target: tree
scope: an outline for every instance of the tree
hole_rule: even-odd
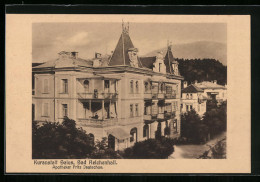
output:
[[[227,66],[225,66],[217,60],[213,59],[180,59],[176,58],[176,62],[177,60],[179,64],[179,69],[180,73],[185,79],[187,81],[190,83],[194,82],[196,80],[200,82],[203,81],[209,81],[216,80],[219,84],[223,85],[227,83]]]
[[[227,117],[226,108],[227,104],[228,103],[224,102],[219,106],[213,107],[204,114],[203,119],[203,123],[208,126],[210,133],[211,137],[212,136],[219,134],[221,132],[226,131],[227,123]]]
[[[33,122],[33,126],[32,130],[33,134],[32,143],[32,157],[35,159],[52,159],[71,158],[75,159],[86,158],[92,153],[95,148],[93,144],[92,138],[81,128],[76,128],[76,124],[75,121],[65,117],[63,122],[61,124],[57,122],[47,122],[40,126]]]
[[[164,137],[160,137],[160,139],[149,139],[144,141],[138,142],[135,143],[133,147],[125,149],[124,153],[122,154],[124,158],[131,159],[165,159],[169,157],[174,151],[174,146],[173,148],[174,142],[172,139]]]
[[[188,112],[181,115],[181,136],[187,138],[189,142],[198,143],[205,142],[207,138],[209,131],[208,127],[203,122],[195,110],[190,110],[192,111],[188,111]]]

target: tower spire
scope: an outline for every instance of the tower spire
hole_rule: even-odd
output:
[[[129,21],[126,25],[123,20],[122,18],[122,33],[124,33],[128,34],[129,32]]]

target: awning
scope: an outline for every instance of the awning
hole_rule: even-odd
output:
[[[116,138],[119,139],[123,139],[130,138],[130,133],[126,132],[124,129],[120,128],[115,128],[107,130],[107,133],[112,135]]]

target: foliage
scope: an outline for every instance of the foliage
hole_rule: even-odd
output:
[[[106,137],[103,137],[101,141],[97,141],[95,144],[95,150],[91,153],[90,158],[99,159],[120,159],[123,157],[116,151],[115,151],[112,149],[108,147],[108,141]]]
[[[123,154],[122,154],[124,158],[131,159],[165,159],[169,157],[174,151],[174,146],[173,148],[174,142],[172,139],[164,137],[160,137],[160,139],[149,139],[144,141],[138,142],[135,143],[133,147],[125,149]]]
[[[226,108],[227,104],[228,103],[224,102],[219,106],[215,106],[213,109],[213,107],[206,112],[203,117],[203,122],[208,126],[211,137],[212,136],[219,134],[221,132],[226,130],[227,124],[227,117]]]
[[[185,79],[187,81],[190,83],[194,82],[196,80],[200,82],[205,81],[209,81],[216,80],[219,84],[223,85],[227,83],[227,67],[218,61],[214,59],[176,59],[177,62],[178,60],[179,65],[179,69],[180,73]]]
[[[89,154],[91,154],[94,149],[92,138],[81,128],[76,128],[76,124],[75,121],[70,119],[66,117],[62,123],[54,122],[47,122],[40,126],[33,122],[33,130],[32,145],[33,153],[32,151],[33,158],[42,159],[52,159],[71,158],[75,159],[82,158],[87,158]]]
[[[181,137],[187,138],[186,139],[190,142],[195,143],[198,143],[205,142],[207,138],[209,129],[203,122],[195,110],[192,110],[188,112],[181,115],[181,122],[182,120],[181,129]]]
[[[224,140],[218,141],[216,145],[212,147],[213,146],[209,146],[210,148],[209,150],[205,151],[202,155],[197,158],[202,159],[222,159],[226,158],[226,139],[222,139]]]

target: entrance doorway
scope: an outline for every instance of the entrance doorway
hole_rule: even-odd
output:
[[[110,134],[108,137],[108,147],[114,150],[115,150],[115,137],[114,136]]]

